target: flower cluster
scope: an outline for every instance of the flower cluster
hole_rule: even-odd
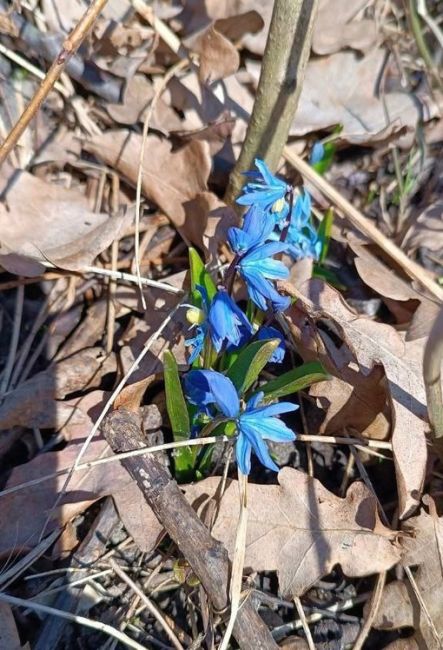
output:
[[[250,472],[252,450],[267,468],[278,471],[264,440],[291,441],[295,436],[277,416],[295,410],[296,406],[290,403],[262,405],[263,393],[257,393],[249,397],[238,394],[231,380],[218,370],[229,367],[235,355],[249,343],[271,339],[277,341],[267,361],[282,364],[285,354],[284,338],[279,330],[271,325],[272,321],[290,305],[290,299],[279,292],[275,281],[289,277],[288,269],[280,258],[284,252],[297,260],[304,257],[319,258],[321,246],[311,220],[311,204],[309,195],[305,190],[295,198],[294,189],[283,180],[273,175],[262,160],[255,160],[256,170],[246,173],[247,181],[237,203],[247,208],[241,227],[231,227],[228,232],[228,242],[233,254],[232,263],[226,271],[221,285],[212,289],[210,298],[206,288],[200,284],[194,285],[198,306],[189,306],[187,317],[193,329],[193,336],[185,343],[192,348],[189,360],[194,369],[189,372],[184,383],[187,399],[194,407],[194,431],[201,416],[232,421],[235,425],[236,437],[236,457],[239,468],[245,475]],[[231,296],[236,277],[242,280],[249,300],[244,311]]]

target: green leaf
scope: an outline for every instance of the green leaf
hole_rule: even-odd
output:
[[[326,212],[322,221],[318,229],[318,236],[320,240],[322,245],[319,263],[322,264],[326,258],[328,251],[330,238],[334,215],[332,208],[329,208]]]
[[[206,269],[204,263],[195,248],[189,248],[189,259],[191,275],[191,290],[193,294],[197,289],[197,285],[203,286],[207,291],[209,299],[212,300],[217,291],[217,288],[211,276]]]
[[[331,270],[325,267],[318,264],[314,264],[312,276],[316,278],[320,278],[324,280],[329,284],[339,290],[342,291],[346,290],[347,288],[339,279],[335,273]]]
[[[163,356],[164,375],[166,399],[166,406],[173,434],[174,442],[190,439],[190,422],[186,402],[183,393],[178,371],[178,367],[175,358],[168,349]],[[196,448],[188,447],[181,447],[174,450],[174,461],[176,477],[178,481],[192,480],[195,460]]]
[[[264,401],[267,402],[289,395],[304,389],[317,382],[325,380],[329,377],[320,362],[314,361],[302,365],[281,375],[277,378],[268,382],[259,388],[265,393]]]
[[[240,396],[251,386],[267,363],[280,342],[278,339],[269,339],[271,340],[256,341],[247,346],[244,350],[241,351],[238,357],[228,370],[227,376],[231,379]]]

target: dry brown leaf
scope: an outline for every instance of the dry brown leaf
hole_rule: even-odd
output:
[[[352,2],[348,0],[319,0],[318,10],[313,32],[312,48],[314,52],[321,55],[332,54],[348,47],[364,52],[371,48],[375,43],[377,39],[376,25],[374,20],[363,18],[358,19],[358,15],[368,4],[367,0],[359,0]]]
[[[340,564],[345,574],[351,576],[362,576],[388,569],[399,560],[399,551],[393,541],[395,534],[381,524],[378,518],[376,500],[363,483],[352,483],[344,500],[329,492],[319,481],[297,470],[285,468],[278,474],[279,486],[248,484],[248,519],[245,567],[257,571],[278,570],[280,590],[284,596],[300,596],[321,577],[329,573],[336,564]],[[227,548],[232,557],[234,547],[239,511],[238,487],[236,481],[230,481],[221,499],[219,512],[212,532]],[[220,479],[213,477],[185,488],[186,497],[197,506],[199,512],[216,493]]]
[[[147,139],[143,166],[142,189],[145,196],[159,206],[177,227],[183,227],[186,217],[183,203],[192,199],[199,193],[205,191],[211,167],[208,143],[193,141],[173,153],[169,142],[154,135],[149,135]],[[111,131],[93,138],[84,144],[85,149],[122,174],[134,186],[137,180],[142,136],[125,130]]]
[[[107,104],[106,109],[111,117],[118,123],[126,125],[133,125],[143,119],[155,93],[155,85],[144,75],[140,74],[136,74],[126,82],[122,103],[116,104]],[[166,104],[161,97],[157,101],[150,120],[150,126],[155,129],[160,131],[167,132],[182,128],[182,122],[173,109]]]
[[[373,625],[378,629],[396,629],[404,627],[414,627],[416,638],[420,646],[430,650],[440,650],[443,636],[443,561],[442,557],[443,539],[443,519],[435,514],[428,514],[424,511],[418,516],[410,519],[403,525],[406,534],[402,540],[404,551],[402,562],[405,566],[419,566],[414,574],[415,582],[440,639],[439,643],[435,638],[428,620],[417,601],[409,582],[405,577],[405,582],[397,581],[385,586],[380,607]],[[431,505],[430,509],[432,513],[433,503],[428,499]]]
[[[405,127],[414,130],[419,119],[427,121],[437,115],[437,107],[429,98],[398,91],[385,92],[383,100],[377,92],[381,72],[385,61],[385,50],[375,49],[361,59],[352,51],[339,52],[330,56],[318,58],[308,63],[295,119],[291,127],[290,134],[296,136],[327,129],[339,124],[344,127],[340,136],[343,141],[358,145],[377,145],[393,135],[403,133]],[[255,82],[258,82],[260,67],[257,63],[247,61],[246,66]],[[412,135],[407,135],[400,142],[405,145],[411,140]]]
[[[209,84],[229,76],[237,71],[240,63],[240,56],[234,45],[212,25],[193,42],[193,51],[200,55],[200,63],[198,73],[200,81],[205,84]]]
[[[60,428],[68,422],[74,422],[76,417],[76,410],[71,404],[61,401],[69,394],[99,386],[104,375],[116,371],[116,364],[115,355],[104,356],[102,349],[97,347],[81,351],[66,359],[50,365],[48,369],[36,374],[31,378],[20,384],[13,390],[6,395],[0,407],[0,431],[15,426],[47,428]]]
[[[353,385],[337,377],[332,376],[328,381],[320,382],[310,388],[310,396],[317,398],[317,404],[326,415],[319,428],[319,433],[330,434],[341,434],[344,428],[349,428],[352,432],[357,431],[367,438],[385,440],[390,432],[389,411],[385,386],[384,372],[381,367],[376,366],[368,376],[355,375]]]
[[[412,228],[405,242],[405,246],[409,251],[414,252],[419,248],[424,247],[434,252],[439,253],[441,260],[443,257],[443,201],[438,201],[433,204],[428,206],[416,219]]]
[[[132,215],[128,213],[111,217],[105,214],[92,212],[88,205],[88,199],[77,190],[67,189],[53,183],[50,184],[26,172],[20,172],[16,181],[9,189],[6,196],[6,204],[0,204],[0,264],[10,272],[22,275],[38,275],[46,269],[39,261],[49,261],[61,268],[72,270],[79,270],[92,263],[96,256],[108,247],[127,227],[132,220]]]
[[[419,646],[417,642],[414,637],[409,637],[407,638],[401,638],[394,641],[385,646],[383,650],[419,650]]]
[[[352,385],[359,373],[367,376],[376,365],[383,365],[386,374],[392,406],[393,424],[392,440],[400,507],[400,516],[404,517],[415,509],[419,501],[424,481],[427,455],[425,432],[427,428],[426,402],[422,374],[422,342],[405,342],[392,326],[376,322],[364,317],[360,317],[352,311],[338,292],[319,280],[313,280],[305,285],[302,297],[288,314],[289,323],[300,349],[300,353],[307,359],[320,358],[327,370]],[[344,343],[339,349],[326,333],[322,334],[311,324],[323,320],[330,321],[330,325],[342,339]],[[287,283],[282,282],[280,286],[294,296],[294,289]]]
[[[0,602],[0,647],[6,650],[22,650],[22,647],[16,624],[14,618],[11,607],[7,602]]]

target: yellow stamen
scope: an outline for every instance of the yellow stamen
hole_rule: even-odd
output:
[[[203,323],[205,319],[205,316],[204,311],[196,307],[191,307],[193,308],[188,309],[186,313],[186,318],[189,323],[195,325],[199,325]]]
[[[284,197],[281,198],[275,201],[271,208],[271,212],[281,212],[284,208],[285,204],[285,200]]]

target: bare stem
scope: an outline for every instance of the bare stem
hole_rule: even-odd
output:
[[[73,55],[85,38],[92,27],[96,19],[106,4],[108,0],[94,0],[89,6],[79,22],[69,35],[64,42],[61,50],[51,66],[31,101],[24,111],[4,142],[0,148],[0,164],[2,164],[9,154],[39,109],[41,105],[59,78],[69,59]]]
[[[426,389],[428,413],[433,432],[433,440],[441,457],[443,454],[443,404],[442,387],[441,366],[443,359],[443,308],[438,315],[431,330],[425,349],[423,363],[424,380]]]
[[[317,0],[275,0],[256,98],[242,150],[231,176],[225,197],[226,202],[231,203],[238,194],[243,184],[242,172],[251,168],[255,157],[264,159],[272,171],[276,169],[289,133],[290,126],[297,106],[310,49],[312,31],[317,4]]]

